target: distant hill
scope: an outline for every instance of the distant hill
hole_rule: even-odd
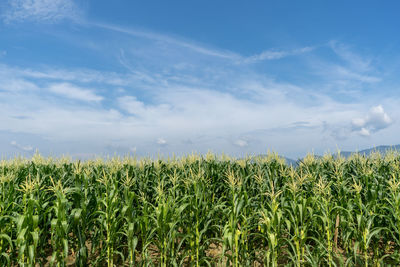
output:
[[[298,161],[285,157],[283,157],[288,165],[293,165],[294,166],[298,165]]]
[[[369,155],[374,152],[378,152],[382,154],[386,154],[387,152],[392,150],[396,150],[400,152],[400,143],[399,145],[395,145],[391,146],[384,145],[366,149],[359,151],[340,151],[340,155],[346,158],[356,153],[368,156]],[[297,166],[301,160],[301,159],[296,160],[289,158],[281,156],[281,158],[285,159],[286,163],[289,165]],[[267,155],[263,154],[259,155],[255,156],[257,157],[267,157]],[[317,155],[313,155],[317,158],[319,158],[323,156]]]
[[[280,158],[283,158],[286,162],[286,164],[296,166],[298,164],[297,161],[290,158],[284,157],[279,155]],[[260,154],[252,157],[253,159],[256,158],[264,158],[269,156],[265,154]]]
[[[367,156],[374,152],[378,152],[384,154],[385,154],[389,151],[394,150],[400,151],[400,145],[389,146],[383,145],[382,146],[378,146],[373,148],[366,149],[359,151],[355,152],[345,151],[341,151],[340,154],[345,157],[349,157],[352,154],[357,153],[362,154]]]

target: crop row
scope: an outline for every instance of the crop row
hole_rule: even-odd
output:
[[[355,155],[349,158],[326,156],[320,159],[309,155],[296,167],[289,166],[276,155],[238,160],[217,157],[210,154],[203,156],[193,155],[178,159],[158,160],[127,158],[116,158],[108,160],[72,161],[65,159],[47,159],[36,155],[31,159],[17,159],[0,162],[0,266],[7,266],[89,266],[330,266],[400,266],[400,156],[394,152],[383,156],[375,154],[369,157]]]

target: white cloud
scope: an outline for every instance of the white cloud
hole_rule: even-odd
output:
[[[156,142],[158,145],[165,146],[167,143],[167,141],[163,138],[158,138]]]
[[[67,83],[57,83],[59,84],[54,84],[50,86],[49,86],[48,90],[54,93],[67,98],[84,101],[89,102],[98,102],[104,99],[103,98],[103,97],[96,94],[93,90],[81,88],[71,84]]]
[[[96,51],[116,57],[110,66],[120,63],[126,69],[113,72],[92,69],[72,68],[65,69],[48,66],[30,69],[0,64],[0,86],[11,85],[10,80],[15,80],[14,90],[0,91],[0,131],[18,132],[39,136],[56,144],[74,144],[77,151],[84,152],[105,149],[105,144],[124,152],[135,151],[150,154],[160,150],[179,152],[202,151],[212,149],[217,152],[224,151],[228,153],[251,148],[256,153],[262,153],[271,147],[281,152],[300,153],[310,150],[312,146],[328,146],[320,142],[329,131],[321,133],[325,120],[338,136],[347,138],[335,138],[330,144],[358,142],[356,131],[361,135],[370,135],[380,127],[367,122],[374,119],[361,118],[361,122],[355,119],[356,130],[349,128],[349,118],[358,118],[361,111],[370,106],[370,96],[354,101],[339,99],[332,96],[338,90],[323,91],[318,89],[325,83],[308,78],[309,73],[299,65],[294,65],[295,79],[276,78],[264,68],[262,72],[252,66],[234,64],[246,61],[246,56],[211,48],[182,39],[146,32],[131,31],[118,28],[117,32],[126,32],[130,36],[123,36],[126,43],[109,41],[104,48]],[[365,72],[356,71],[354,65],[340,64],[330,64],[330,72],[319,73],[320,76],[331,80],[358,81],[372,84],[377,81],[372,66]],[[306,47],[295,50],[268,50],[247,60],[264,64],[280,64],[268,61],[302,53],[311,52],[312,48]],[[346,91],[353,86],[350,82],[340,88]],[[63,101],[65,97],[81,101]],[[292,77],[293,72],[288,68],[287,76]],[[301,83],[295,78],[304,74]],[[109,59],[98,57],[107,64]],[[102,88],[102,95],[94,88]],[[54,97],[49,97],[48,92],[52,92]],[[21,88],[32,88],[28,92]],[[97,105],[86,105],[94,101]]]
[[[38,90],[38,86],[34,83],[24,80],[26,79],[12,78],[11,78],[4,76],[3,78],[0,72],[0,79],[1,81],[0,86],[0,90],[9,91],[11,92],[34,91]]]
[[[367,129],[363,127],[364,128],[360,128],[362,129],[357,132],[362,136],[370,136],[370,131]]]
[[[125,96],[117,99],[118,102],[120,107],[121,108],[131,114],[136,115],[144,115],[146,112],[146,108],[144,103],[140,101],[138,101],[136,97],[132,96]]]
[[[310,52],[316,48],[312,47],[305,47],[301,48],[285,51],[283,50],[267,50],[262,52],[262,53],[251,56],[246,58],[242,60],[242,62],[247,63],[254,63],[259,61],[270,60],[274,60],[283,58],[289,56],[297,55],[305,53]]]
[[[359,81],[365,83],[376,83],[381,81],[381,78],[371,75],[363,74],[359,73],[355,70],[351,70],[347,68],[341,66],[337,66],[334,68],[334,72],[336,72],[336,74],[342,78],[346,79]]]
[[[393,122],[387,113],[383,109],[382,105],[378,105],[371,108],[366,116],[362,118],[356,118],[352,120],[352,126],[353,130],[363,136],[370,136],[370,134],[386,128],[390,126]]]
[[[265,51],[257,55],[252,56],[250,57],[245,60],[247,62],[253,62],[257,61],[268,60],[279,59],[288,55],[288,53],[283,51],[274,51],[268,50],[270,51]]]
[[[76,20],[79,16],[80,11],[76,5],[73,0],[9,0],[4,13],[2,15],[3,20],[5,23],[18,22],[28,21],[47,22],[53,23],[65,19]]]
[[[130,78],[125,75],[113,73],[105,72],[100,72],[95,70],[81,69],[74,69],[73,71],[66,69],[49,68],[39,69],[34,70],[27,68],[21,68],[11,67],[4,65],[0,65],[0,68],[3,72],[12,73],[16,76],[18,76],[36,79],[58,80],[65,81],[71,81],[85,83],[97,82],[105,84],[114,85],[124,85],[128,84],[125,81]]]
[[[240,58],[239,55],[230,51],[226,51],[207,47],[204,45],[197,44],[191,41],[185,40],[182,38],[176,38],[166,35],[149,31],[145,31],[131,28],[125,28],[114,25],[101,23],[92,23],[91,25],[113,31],[118,32],[137,37],[144,38],[160,42],[167,43],[196,52],[203,55],[215,57],[223,59],[236,60]]]
[[[343,44],[336,41],[331,41],[329,44],[333,51],[342,59],[352,68],[357,70],[361,72],[366,72],[372,70],[372,65],[371,67],[372,60],[369,58],[362,57],[359,55],[351,51],[349,47]]]
[[[312,55],[309,60],[309,65],[313,71],[314,75],[313,79],[317,79],[321,82],[320,89],[324,90],[329,93],[339,95],[355,101],[360,100],[365,95],[364,90],[372,89],[379,83],[385,83],[384,76],[385,75],[381,67],[374,62],[368,54],[362,54],[358,51],[354,49],[352,50],[347,46],[335,41],[330,41],[325,48],[325,53],[327,48],[329,52],[334,52],[328,57]]]
[[[94,106],[83,105],[78,102],[66,103],[56,97],[49,103],[48,97],[42,94],[48,87],[41,88],[40,84],[47,84],[47,78],[31,79],[39,89],[28,95],[22,92],[1,94],[0,109],[2,113],[0,120],[0,130],[33,134],[56,142],[79,143],[77,150],[83,152],[92,151],[93,147],[102,148],[105,143],[125,147],[128,152],[133,140],[140,153],[155,153],[160,146],[176,152],[197,150],[201,151],[211,149],[217,151],[234,152],[235,147],[248,147],[250,139],[255,153],[261,153],[270,146],[283,153],[288,146],[297,151],[301,149],[307,152],[307,146],[322,136],[318,131],[324,121],[328,121],[331,125],[339,127],[350,118],[355,118],[364,105],[347,104],[341,103],[327,96],[296,85],[268,80],[258,76],[244,77],[231,77],[233,82],[242,92],[246,92],[246,97],[236,95],[236,91],[217,91],[212,83],[210,87],[180,86],[170,83],[166,85],[162,82],[151,91],[151,103],[139,100],[136,96],[128,95],[108,98],[107,109],[102,103]],[[76,88],[73,83],[55,83],[59,88],[54,90],[59,95],[75,99],[91,101],[98,99],[94,91],[80,87],[76,90],[68,91],[71,87]],[[229,142],[229,136],[243,136],[247,136]],[[131,87],[125,87],[126,93],[134,93]],[[292,139],[297,139],[302,144],[291,144]],[[19,77],[23,78],[30,74],[19,73]],[[193,140],[190,144],[182,141]],[[265,131],[255,131],[258,129],[268,129]],[[7,70],[11,74],[13,69]]]
[[[93,23],[90,25],[110,30],[141,38],[144,38],[164,43],[170,44],[207,56],[232,61],[238,64],[245,63],[254,63],[259,61],[280,59],[289,56],[293,56],[313,51],[316,48],[308,46],[290,50],[267,50],[253,56],[245,57],[239,54],[229,51],[213,48],[187,40],[158,33],[130,28],[125,28],[113,25],[101,23]],[[121,64],[131,69],[123,59],[124,56],[122,52],[121,59]]]
[[[24,145],[26,146],[18,144],[16,141],[11,141],[11,143],[10,144],[20,150],[28,152],[33,151],[33,147],[30,145]]]
[[[240,139],[238,139],[234,141],[234,145],[241,147],[245,147],[248,146],[248,142],[246,140]]]
[[[150,123],[156,123],[166,117],[170,114],[170,105],[168,104],[150,105],[138,100],[135,96],[123,96],[118,98],[117,99],[117,104],[120,109],[138,118],[143,122]],[[169,99],[162,99],[163,97],[159,95],[160,100],[169,102]]]
[[[124,72],[117,72],[101,71],[93,69],[82,68],[64,69],[48,66],[42,66],[35,69],[18,67],[8,65],[0,63],[0,80],[5,82],[0,84],[3,88],[10,87],[11,80],[16,80],[19,84],[23,81],[32,83],[34,81],[40,81],[48,83],[56,83],[89,84],[99,86],[117,86],[116,91],[120,93],[129,88],[136,87],[145,87],[152,90],[155,86],[159,86],[164,81],[158,77],[152,77],[144,70],[140,71],[136,70],[128,73]],[[127,88],[123,90],[121,87]]]

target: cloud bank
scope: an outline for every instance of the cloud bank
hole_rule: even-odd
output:
[[[163,153],[187,153],[193,151],[206,152],[210,150],[238,155],[249,153],[264,153],[270,148],[288,156],[297,157],[312,149],[325,149],[367,144],[365,136],[379,144],[385,140],[378,136],[383,132],[395,133],[395,98],[380,95],[373,90],[366,94],[366,90],[383,83],[382,74],[376,70],[374,61],[339,42],[329,43],[324,46],[302,46],[289,50],[274,48],[249,56],[196,43],[189,40],[151,32],[104,25],[87,25],[87,31],[69,33],[72,45],[65,44],[71,54],[77,53],[76,66],[63,67],[49,64],[33,64],[22,67],[8,63],[0,63],[0,130],[9,134],[20,133],[28,143],[33,143],[25,136],[39,136],[41,141],[39,148],[60,153],[66,150],[77,155],[85,155],[102,152],[135,153],[140,155]],[[104,40],[110,35],[114,36],[106,42],[99,42],[89,46],[84,45],[92,42],[89,32],[99,29]],[[97,64],[90,66],[85,65],[92,60]],[[368,114],[362,114],[372,106]]]

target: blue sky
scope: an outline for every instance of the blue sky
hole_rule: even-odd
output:
[[[399,144],[399,123],[400,41],[398,12],[400,4],[395,1],[189,1],[16,0],[0,2],[0,148],[4,157],[17,154],[32,155],[36,149],[46,155],[68,154],[77,157],[134,153],[141,156],[162,154],[167,155],[210,151],[238,156],[265,153],[269,150],[293,158],[304,156],[308,152],[323,153],[328,151],[361,149],[373,146]]]

